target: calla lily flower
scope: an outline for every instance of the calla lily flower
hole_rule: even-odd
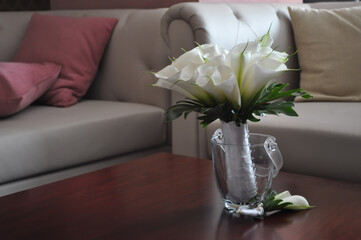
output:
[[[218,103],[224,103],[227,99],[233,102],[235,93],[239,95],[238,86],[234,80],[232,84],[228,84],[225,93],[221,90],[223,85],[231,81],[233,72],[232,69],[223,70],[225,69],[226,54],[228,54],[228,50],[212,44],[206,44],[197,47],[185,53],[178,58],[170,65],[155,74],[155,76],[160,79],[153,85],[156,86],[172,90],[182,94],[191,99],[197,100],[208,106],[213,106]],[[232,89],[228,89],[229,85],[233,85]],[[240,95],[236,97],[240,100]],[[230,91],[233,95],[230,97]]]
[[[239,109],[241,105],[241,97],[236,77],[233,70],[229,67],[225,65],[214,65],[209,63],[204,65],[200,66],[197,71],[198,75],[197,74],[196,84],[200,86],[212,96],[219,105],[227,101],[231,103],[235,109]]]
[[[293,203],[285,207],[285,209],[296,210],[301,210],[313,208],[313,206],[310,206],[308,202],[303,196],[297,195],[291,195],[289,191],[285,191],[281,193],[276,195],[275,198],[276,200],[279,199],[283,201],[280,204],[287,202]]]
[[[269,81],[276,77],[281,73],[288,70],[288,69],[285,63],[288,59],[288,54],[284,52],[277,52],[271,48],[273,41],[268,31],[268,33],[252,42],[240,44],[230,50],[230,63],[234,70],[235,70],[242,98],[243,108],[246,108],[258,91],[264,87]]]

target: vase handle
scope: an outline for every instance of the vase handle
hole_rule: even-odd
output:
[[[265,142],[264,145],[266,151],[272,162],[274,166],[274,170],[273,177],[276,177],[280,169],[282,168],[283,164],[283,159],[282,155],[274,138],[272,137],[268,137]]]

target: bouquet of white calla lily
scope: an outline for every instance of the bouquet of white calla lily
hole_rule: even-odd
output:
[[[260,116],[266,114],[272,114],[277,115],[281,113],[291,116],[298,116],[293,107],[293,103],[289,101],[273,101],[277,99],[292,96],[300,96],[307,98],[312,97],[301,89],[297,89],[281,92],[288,84],[269,84],[271,80],[283,72],[291,70],[285,64],[290,56],[286,53],[277,51],[271,48],[273,40],[269,32],[254,41],[238,44],[229,51],[215,44],[209,44],[201,45],[185,53],[178,58],[173,60],[172,64],[154,74],[159,79],[155,86],[173,90],[186,96],[188,100],[179,102],[167,110],[167,120],[172,120],[184,114],[185,118],[192,110],[203,115],[197,118],[201,121],[201,125],[206,126],[218,118],[227,123],[233,121],[238,126],[248,120],[259,121],[255,116]]]

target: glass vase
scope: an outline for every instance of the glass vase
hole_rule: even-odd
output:
[[[233,213],[240,205],[248,205],[250,201],[259,202],[263,200],[265,192],[271,187],[272,180],[277,174],[283,163],[282,155],[279,150],[274,137],[269,135],[261,134],[249,134],[247,124],[241,124],[241,126],[237,126],[232,122],[228,123],[222,122],[221,129],[217,129],[214,134],[211,141],[212,145],[212,157],[215,176],[219,192],[227,210]]]

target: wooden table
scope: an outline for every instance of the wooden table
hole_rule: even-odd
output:
[[[235,218],[223,212],[223,206],[216,188],[211,161],[162,153],[76,177],[0,198],[0,239],[126,239],[197,239],[204,240],[220,239],[224,240],[235,239],[303,239],[361,239],[361,184],[312,177],[281,172],[274,182],[274,189],[279,192],[288,188],[292,193],[305,196],[312,205],[317,205],[315,209],[297,212],[281,212],[261,220],[245,217]]]

